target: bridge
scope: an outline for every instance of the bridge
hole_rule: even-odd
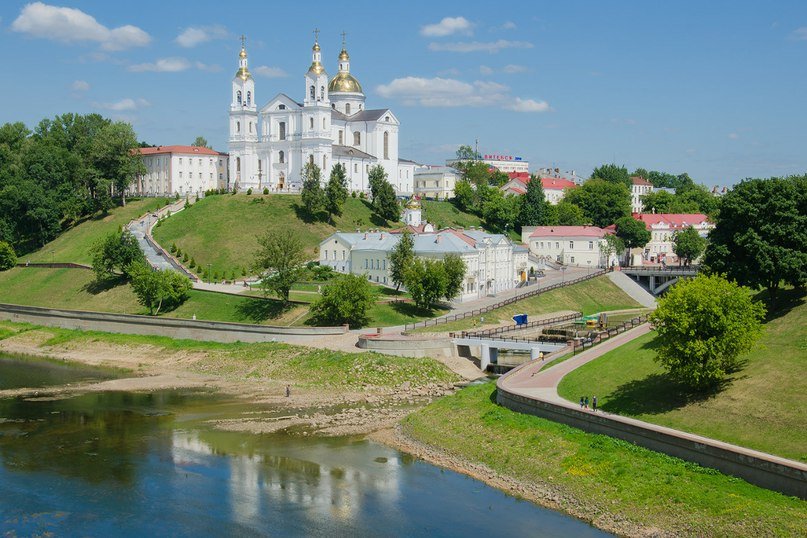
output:
[[[480,370],[485,371],[490,363],[497,363],[499,349],[504,349],[524,351],[529,351],[531,360],[538,359],[540,353],[547,354],[562,350],[567,347],[566,343],[551,342],[524,338],[496,337],[483,337],[469,335],[452,338],[452,342],[459,348],[463,346],[467,348],[474,347],[480,347]]]
[[[643,287],[655,296],[660,295],[681,278],[695,277],[699,271],[699,266],[686,266],[652,267],[640,266],[638,267],[623,267],[621,271],[635,280]]]

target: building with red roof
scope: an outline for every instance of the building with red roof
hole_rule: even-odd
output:
[[[651,231],[651,241],[642,249],[641,257],[643,262],[656,263],[664,262],[668,264],[679,262],[673,251],[675,233],[693,227],[702,237],[706,237],[710,230],[714,228],[714,224],[710,222],[705,214],[680,214],[634,213],[632,217],[645,224],[647,230]]]
[[[544,192],[545,199],[552,205],[556,205],[563,197],[566,189],[576,188],[577,186],[575,182],[565,178],[543,176],[539,176]],[[522,195],[526,193],[527,185],[531,179],[530,174],[525,172],[512,172],[507,175],[512,179],[499,188],[506,195]]]
[[[161,146],[140,148],[134,150],[142,155],[146,173],[136,177],[128,190],[130,195],[153,195],[166,196],[196,194],[215,189],[228,189],[228,155],[205,147],[178,145]]]
[[[632,213],[641,213],[643,210],[643,204],[641,198],[646,195],[652,192],[654,188],[652,183],[641,177],[635,176],[630,178],[632,183],[631,188],[631,195]]]
[[[608,230],[594,226],[523,226],[522,231],[522,242],[528,245],[530,253],[544,261],[593,268],[606,266],[616,262],[615,252],[610,259],[605,259],[602,250]]]

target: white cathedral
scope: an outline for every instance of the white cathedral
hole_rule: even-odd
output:
[[[302,104],[281,92],[258,110],[256,104],[255,83],[248,68],[247,53],[242,39],[238,70],[232,82],[232,97],[229,113],[229,146],[230,188],[278,191],[294,191],[301,188],[303,170],[306,163],[313,163],[321,167],[323,183],[327,181],[333,165],[340,163],[345,166],[350,191],[369,191],[368,172],[374,165],[382,165],[386,171],[389,181],[400,195],[413,192],[413,179],[416,163],[398,158],[399,121],[389,108],[365,109],[365,94],[359,82],[350,72],[349,56],[344,43],[338,58],[338,73],[330,80],[321,60],[321,50],[316,38],[312,51],[312,62],[305,76],[305,95]]]

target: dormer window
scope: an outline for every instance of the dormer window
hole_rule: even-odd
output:
[[[285,110],[286,108],[287,107],[283,104],[281,104],[278,106],[278,110]]]

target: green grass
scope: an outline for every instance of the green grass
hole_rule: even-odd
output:
[[[758,345],[747,356],[747,364],[739,371],[731,375],[721,390],[706,395],[693,393],[671,379],[655,361],[654,343],[656,335],[652,333],[618,348],[568,374],[560,383],[559,394],[568,400],[577,401],[581,395],[597,395],[600,407],[610,412],[631,416],[647,421],[802,461],[807,461],[807,446],[805,435],[805,409],[807,405],[807,377],[803,374],[807,359],[807,305],[804,297],[792,291],[782,291],[778,302],[771,307],[765,333]]]
[[[20,258],[20,262],[68,262],[90,264],[91,260],[90,249],[100,238],[126,224],[131,220],[164,206],[169,200],[162,198],[147,198],[128,201],[126,206],[114,208],[106,215],[100,215],[90,218],[67,230],[54,240],[38,250]]]
[[[450,227],[469,228],[473,226],[478,228],[482,227],[487,228],[483,219],[476,215],[464,212],[457,208],[453,203],[445,201],[422,200],[423,218],[434,225],[439,228]],[[511,229],[507,234],[510,239],[520,243],[522,238],[519,233]]]
[[[559,491],[561,508],[573,509],[577,505],[564,500],[571,495],[592,514],[612,513],[617,517],[670,533],[704,536],[740,536],[803,535],[807,513],[807,503],[747,483],[741,480],[606,436],[590,434],[558,423],[508,410],[493,403],[495,388],[490,384],[465,388],[455,395],[443,398],[410,415],[403,422],[404,432],[412,437],[470,462],[483,464],[504,475]]]
[[[218,343],[160,337],[73,330],[0,322],[0,332],[11,333],[8,338],[21,331],[42,333],[42,348],[69,345],[74,350],[84,343],[102,343],[111,346],[146,346],[163,350],[167,353],[180,353],[184,358],[188,352],[204,352],[201,356],[189,363],[188,368],[206,375],[219,375],[231,380],[249,379],[292,382],[299,386],[324,387],[335,390],[363,390],[369,387],[397,387],[407,382],[416,387],[432,383],[452,383],[459,380],[457,376],[438,361],[428,358],[411,358],[387,356],[375,353],[349,353],[309,348],[279,343]]]
[[[321,241],[336,230],[349,231],[372,228],[387,229],[387,223],[379,221],[372,214],[368,202],[352,198],[347,199],[342,216],[335,218],[335,225],[321,222],[306,222],[302,217],[300,197],[296,195],[222,195],[207,197],[189,208],[170,217],[154,230],[154,237],[163,247],[168,248],[174,243],[194,258],[199,266],[205,268],[211,263],[213,271],[241,274],[241,268],[249,269],[258,248],[257,236],[265,234],[269,230],[292,229],[302,241],[306,256],[311,259],[318,259],[318,246]],[[446,226],[478,225],[478,218],[462,212],[446,215]],[[448,213],[449,202],[430,202],[429,208],[424,210],[425,218],[431,220],[430,211]]]
[[[466,330],[471,328],[511,321],[512,316],[523,313],[531,315],[545,314],[565,310],[582,311],[584,315],[610,310],[618,310],[642,307],[605,276],[601,276],[593,279],[528,298],[492,311],[480,316],[468,317],[460,320],[419,329],[422,332],[437,332]]]
[[[367,326],[371,327],[382,326],[396,326],[431,318],[442,315],[448,312],[448,309],[437,308],[430,310],[419,308],[412,303],[377,303],[371,306],[368,312],[369,321]]]

